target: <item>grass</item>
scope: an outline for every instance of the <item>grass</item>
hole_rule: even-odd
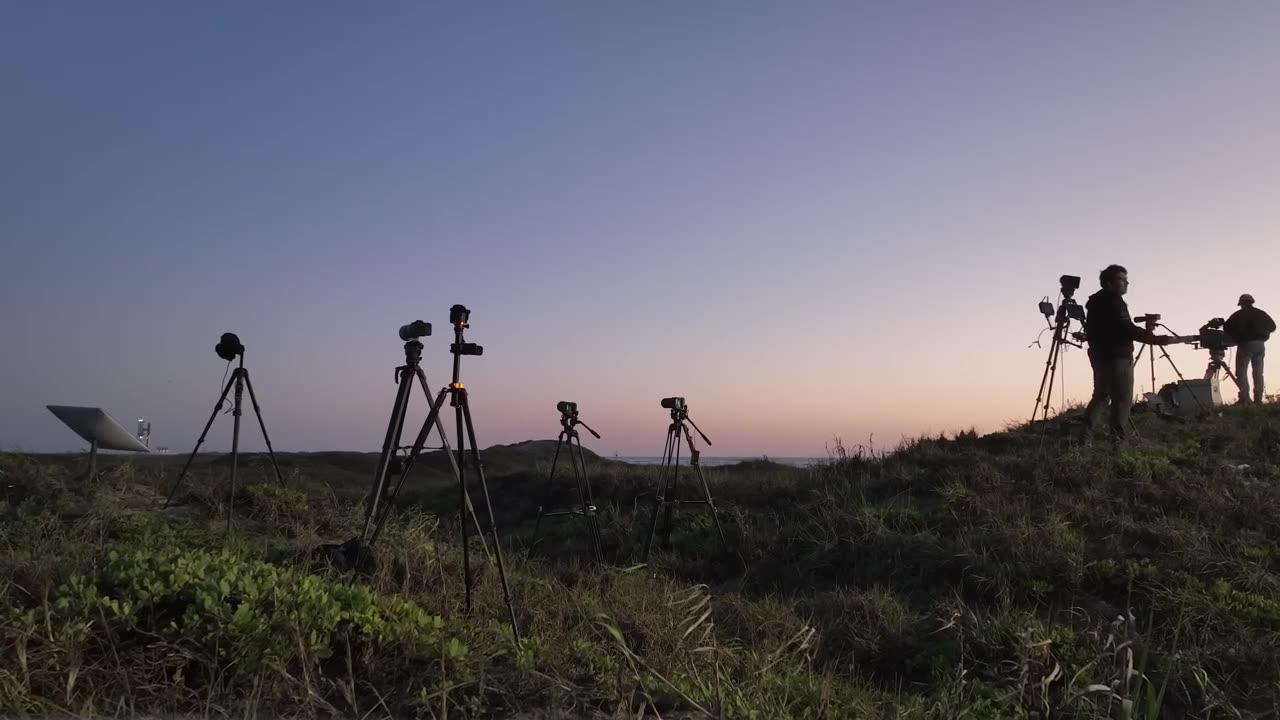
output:
[[[157,509],[176,472],[170,463],[113,461],[91,489],[71,481],[75,469],[51,458],[0,455],[5,498],[0,515],[0,712],[83,715],[165,714],[516,717],[553,709],[574,717],[871,718],[1277,718],[1280,691],[1280,407],[1269,404],[1187,421],[1137,415],[1141,439],[1125,447],[1076,447],[1063,427],[916,440],[887,455],[843,450],[835,461],[806,471],[762,462],[707,471],[733,547],[721,549],[705,511],[681,510],[668,549],[636,568],[655,480],[652,470],[593,460],[592,474],[610,563],[594,566],[581,525],[559,519],[531,561],[524,557],[549,458],[532,454],[490,478],[524,639],[512,643],[495,571],[479,560],[476,611],[463,613],[455,489],[436,478],[407,489],[368,575],[342,574],[321,561],[316,546],[353,536],[361,524],[359,463],[288,455],[289,489],[268,483],[269,465],[252,458],[236,502],[238,531],[230,540],[222,534],[222,465],[202,463],[175,510]]]

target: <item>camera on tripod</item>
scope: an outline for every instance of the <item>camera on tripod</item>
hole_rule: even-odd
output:
[[[1153,313],[1136,317],[1132,320],[1136,324],[1142,324],[1153,325],[1157,323],[1161,320],[1162,315]]]
[[[244,353],[245,349],[237,335],[233,333],[225,333],[221,335],[219,343],[215,347],[215,351],[220,358],[229,362],[233,360]]]
[[[469,316],[470,312],[468,308],[460,304],[455,304],[450,309],[450,323],[456,326],[468,327],[469,323]]]
[[[401,340],[407,342],[419,338],[432,335],[432,324],[418,320],[402,326],[399,328],[399,336]]]
[[[685,398],[681,397],[668,397],[662,399],[660,404],[663,408],[675,411],[683,410],[685,407]]]
[[[1226,321],[1222,318],[1212,318],[1199,329],[1196,342],[1201,348],[1210,350],[1214,352],[1220,352],[1237,344],[1235,340],[1228,335],[1223,328]]]
[[[559,401],[557,404],[557,410],[563,415],[569,417],[576,416],[578,413],[578,407],[576,402],[566,401]]]
[[[1080,286],[1081,280],[1079,276],[1062,275],[1059,279],[1062,292],[1066,297],[1071,297]]]

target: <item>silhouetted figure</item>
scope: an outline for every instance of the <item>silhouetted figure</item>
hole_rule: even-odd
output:
[[[1123,296],[1127,293],[1129,282],[1126,268],[1113,264],[1100,273],[1100,290],[1089,297],[1086,306],[1086,333],[1089,346],[1088,353],[1093,372],[1093,395],[1086,412],[1085,439],[1090,438],[1101,421],[1103,413],[1110,404],[1110,428],[1115,439],[1127,438],[1130,413],[1132,407],[1134,378],[1134,341],[1164,346],[1169,340],[1133,323]]]
[[[1261,403],[1264,398],[1264,382],[1263,377],[1265,349],[1265,343],[1276,329],[1276,323],[1267,313],[1255,307],[1253,297],[1247,293],[1241,295],[1238,302],[1240,308],[1229,317],[1224,326],[1225,333],[1237,342],[1236,371],[1240,403],[1245,404],[1250,401],[1249,369],[1252,365],[1253,383],[1253,401]]]

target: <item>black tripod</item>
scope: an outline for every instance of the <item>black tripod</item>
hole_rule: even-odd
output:
[[[1055,312],[1047,297],[1040,303],[1040,308],[1046,319],[1055,318],[1050,328],[1054,331],[1031,420],[1032,425],[1042,415],[1042,420],[1048,420],[1054,383],[1063,345],[1070,345],[1081,349],[1081,344],[1072,341],[1069,327],[1073,319],[1084,323],[1085,317],[1084,310],[1073,298],[1075,289],[1064,283],[1062,289],[1063,297]]]
[[[1151,394],[1156,395],[1155,365],[1156,353],[1158,349],[1185,388],[1186,380],[1168,353],[1164,346],[1143,344],[1139,349],[1135,357],[1133,367],[1137,366],[1141,359],[1144,351],[1146,350],[1150,368]],[[1161,316],[1156,313],[1137,317],[1134,322],[1141,322],[1150,333],[1159,327],[1167,331],[1173,336],[1170,340],[1176,340],[1180,338],[1168,326],[1158,322]],[[1190,393],[1198,408],[1203,410],[1203,406],[1197,395],[1193,392]]]
[[[238,357],[239,365],[234,369],[197,442],[167,498],[164,507],[169,507],[213,423],[227,399],[227,395],[234,386],[233,415],[233,428],[230,476],[230,490],[227,501],[226,530],[229,535],[232,528],[233,506],[236,488],[243,392],[246,387],[265,442],[278,484],[285,487],[248,372],[244,365],[244,347],[233,333],[225,333],[215,349],[218,355],[229,362]]]
[[[376,541],[393,507],[393,501],[406,479],[415,459],[423,450],[431,430],[435,429],[438,433],[444,453],[449,460],[455,476],[459,475],[457,460],[450,450],[447,435],[437,413],[434,425],[425,425],[403,461],[397,453],[404,449],[400,444],[409,401],[415,380],[426,398],[430,413],[434,413],[438,405],[433,400],[424,372],[420,367],[423,345],[417,338],[431,335],[431,326],[421,320],[401,327],[399,336],[404,340],[405,364],[396,368],[397,394],[369,495],[364,527],[360,536],[348,544],[355,544],[354,566],[362,566],[369,547]],[[400,476],[392,491],[387,490],[388,476],[393,474]],[[475,515],[468,498],[466,505],[474,521]]]
[[[700,454],[689,431],[688,424],[693,427],[708,445],[713,444],[690,418],[684,398],[672,397],[662,399],[661,405],[670,411],[671,423],[668,428],[659,482],[655,499],[653,514],[641,561],[647,563],[658,526],[660,513],[663,517],[663,547],[670,547],[673,507],[682,503],[677,496],[678,490],[680,447],[682,439],[688,443],[690,464],[697,474],[703,494],[703,499],[682,501],[689,504],[705,504],[709,508],[723,546],[728,549],[727,541],[704,475],[700,463]]]
[[[586,518],[596,561],[603,562],[603,545],[592,492],[588,478],[579,434],[575,426],[582,425],[598,440],[601,436],[578,417],[577,403],[562,401],[556,405],[561,414],[561,430],[548,477],[546,500],[538,509],[538,514],[528,554],[531,558],[538,541],[542,518],[562,515],[579,516]],[[554,480],[561,448],[568,446],[569,460],[575,476],[577,503],[572,509],[546,510],[553,500],[555,488]]]
[[[497,567],[514,639],[519,642],[519,633],[499,536],[477,443],[469,406],[467,391],[460,379],[460,358],[465,355],[482,355],[483,347],[477,344],[465,342],[463,332],[469,325],[469,310],[463,305],[453,305],[450,311],[450,320],[454,330],[454,340],[450,349],[454,357],[451,383],[438,392],[413,448],[421,449],[432,428],[438,428],[443,439],[444,432],[439,417],[447,393],[455,411],[457,442],[455,469],[459,478],[460,500],[459,514],[462,541],[466,611],[471,612],[473,579],[470,561],[467,515],[469,510],[475,516],[468,492],[466,477],[466,460],[469,455],[479,480],[487,516],[488,528],[478,531],[483,546],[486,532],[493,541],[493,554]],[[388,503],[399,491],[412,466],[416,453],[411,453],[406,458],[403,471],[395,489],[388,497]],[[386,515],[385,512],[375,527],[370,543],[376,539]]]
[[[1216,379],[1219,372],[1224,372],[1236,387],[1239,388],[1239,382],[1225,361],[1225,356],[1226,348],[1221,346],[1210,346],[1210,360],[1204,378],[1205,380]]]

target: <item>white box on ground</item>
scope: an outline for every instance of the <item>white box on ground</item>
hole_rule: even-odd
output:
[[[1201,410],[1223,406],[1218,379],[1214,377],[1209,379],[1197,379],[1181,381],[1175,384],[1165,399],[1176,414],[1191,414]]]

